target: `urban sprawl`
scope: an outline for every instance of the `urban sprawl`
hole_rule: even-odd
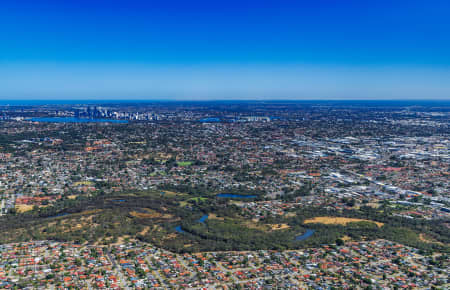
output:
[[[0,238],[0,288],[59,289],[165,289],[169,288],[250,289],[449,289],[450,201],[450,107],[442,103],[344,102],[172,102],[83,105],[66,104],[0,106],[0,226],[3,234]]]

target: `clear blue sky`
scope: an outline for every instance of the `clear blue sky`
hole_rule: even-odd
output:
[[[41,1],[4,0],[0,2],[0,98],[7,99],[113,98],[152,99],[358,99],[450,99],[450,2],[406,0],[348,1],[297,0],[257,1],[196,1],[79,0]]]

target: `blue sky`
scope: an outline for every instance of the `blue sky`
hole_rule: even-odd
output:
[[[4,99],[89,99],[279,99],[450,99],[450,1],[381,1],[302,1],[298,0],[258,1],[181,1],[93,0],[37,1],[5,0],[0,2],[0,97]]]

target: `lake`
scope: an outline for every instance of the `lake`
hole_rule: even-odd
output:
[[[258,196],[256,195],[248,195],[232,194],[226,193],[223,193],[216,195],[216,197],[227,198],[255,198]]]
[[[126,120],[104,119],[92,119],[86,118],[64,117],[35,117],[37,118],[32,118],[28,119],[29,121],[38,122],[60,123],[128,123],[128,121]]]

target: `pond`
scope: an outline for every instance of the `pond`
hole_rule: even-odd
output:
[[[207,220],[205,219],[208,219],[209,216],[207,215],[209,214],[206,214],[202,216],[198,221],[198,222],[203,223]]]
[[[175,230],[180,233],[185,233],[185,231],[181,228],[180,224],[179,226],[175,227]]]
[[[301,241],[306,239],[310,237],[314,234],[315,230],[310,229],[306,229],[308,230],[303,234],[295,237],[295,241]]]

